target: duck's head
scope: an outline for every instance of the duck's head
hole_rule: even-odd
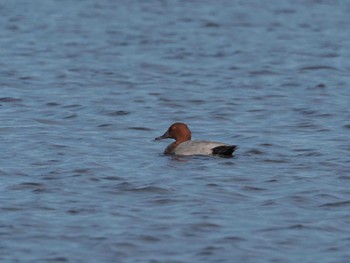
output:
[[[155,140],[158,140],[170,138],[177,140],[175,141],[179,143],[186,141],[191,140],[191,132],[188,127],[185,123],[173,123],[168,129],[162,136],[155,138]]]

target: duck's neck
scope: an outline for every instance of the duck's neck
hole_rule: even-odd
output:
[[[181,136],[178,136],[176,139],[175,144],[178,145],[183,142],[188,141],[192,140],[191,139],[191,134],[189,133],[187,134],[185,134]]]
[[[182,143],[186,141],[188,141],[192,138],[187,139],[189,138],[176,138],[178,139],[174,142],[168,145],[164,152],[166,154],[173,154],[175,150],[176,147]]]

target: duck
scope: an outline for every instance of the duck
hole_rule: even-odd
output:
[[[232,157],[238,145],[232,145],[224,143],[211,141],[201,140],[191,140],[191,132],[189,128],[186,123],[176,122],[178,123],[173,123],[163,135],[155,138],[156,141],[159,140],[171,138],[176,140],[167,146],[164,152],[165,155],[202,155],[211,156],[228,157]]]

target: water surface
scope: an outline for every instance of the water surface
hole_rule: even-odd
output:
[[[109,1],[2,1],[0,5],[0,132],[1,136],[0,167],[0,262],[148,262],[350,262],[350,232],[349,103],[350,37],[348,32],[350,4],[346,1],[227,1]],[[239,145],[235,158],[169,157],[162,154],[168,142],[154,142],[153,138],[162,135],[170,124],[177,121],[185,122],[190,126],[194,138],[228,142]]]

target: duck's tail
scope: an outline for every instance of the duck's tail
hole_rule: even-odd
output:
[[[212,149],[213,155],[218,155],[224,157],[231,157],[233,153],[237,147],[237,145],[230,145],[226,146],[218,146]]]

